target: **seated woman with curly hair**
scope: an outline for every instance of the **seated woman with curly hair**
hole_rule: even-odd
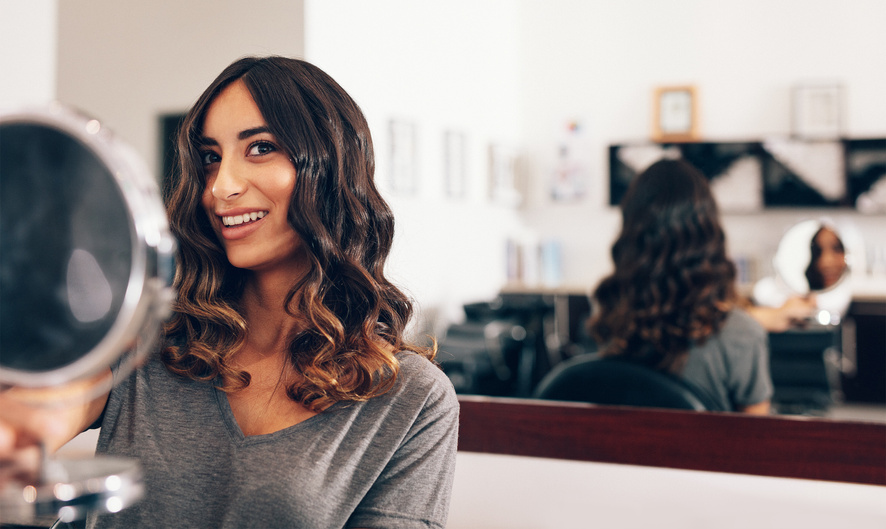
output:
[[[739,307],[735,287],[735,266],[726,254],[725,235],[719,221],[716,203],[704,176],[684,161],[665,160],[655,163],[633,181],[621,205],[623,218],[622,229],[612,249],[615,271],[599,283],[594,293],[594,316],[590,322],[591,333],[602,344],[601,355],[620,356],[679,376],[718,402],[724,410],[761,414],[769,413],[773,388],[769,372],[767,335],[761,325]]]

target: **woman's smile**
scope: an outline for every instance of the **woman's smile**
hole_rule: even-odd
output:
[[[242,239],[250,235],[260,228],[261,224],[268,212],[264,211],[254,212],[240,215],[219,216],[220,221],[220,233],[224,240],[235,240]]]
[[[266,211],[260,211],[258,212],[253,212],[241,215],[221,216],[222,222],[226,228],[240,225],[247,223],[254,222],[263,218],[268,212]]]

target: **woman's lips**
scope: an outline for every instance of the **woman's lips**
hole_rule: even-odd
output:
[[[259,228],[268,212],[254,212],[251,214],[219,217],[221,226],[221,234],[224,239],[229,240],[235,240],[245,238]],[[236,224],[226,225],[226,221],[230,223],[232,218]],[[247,216],[248,220],[242,218]],[[254,215],[255,219],[251,219]]]
[[[234,226],[263,218],[269,212],[265,211],[252,211],[247,213],[238,214],[224,215],[220,217],[224,226]]]

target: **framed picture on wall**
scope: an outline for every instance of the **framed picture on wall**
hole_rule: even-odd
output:
[[[519,205],[522,200],[517,184],[517,153],[515,149],[498,143],[491,143],[488,150],[489,164],[489,183],[490,197],[494,203],[515,207]]]
[[[792,134],[795,138],[813,140],[838,139],[842,132],[842,119],[843,89],[840,84],[801,85],[794,86],[792,92]]]
[[[390,178],[392,189],[399,194],[410,195],[415,194],[417,190],[417,132],[415,123],[407,120],[392,119],[389,123],[391,166]]]
[[[653,140],[661,142],[694,141],[697,137],[697,102],[695,87],[688,86],[665,86],[656,88],[654,92],[653,117]]]
[[[448,130],[444,132],[444,159],[445,181],[445,192],[447,197],[454,198],[463,198],[466,194],[466,137],[463,132],[452,130]]]

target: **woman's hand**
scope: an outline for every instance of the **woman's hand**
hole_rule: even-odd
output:
[[[111,374],[108,370],[92,378],[67,384],[59,387],[34,389],[17,387],[0,390],[0,487],[11,481],[34,482],[39,475],[44,450],[48,453],[52,453],[86,429],[100,416],[107,399],[107,391],[110,387]]]
[[[784,304],[779,307],[753,306],[744,309],[768,331],[773,332],[783,332],[802,323],[814,314],[817,304],[814,296],[795,296],[788,299]]]
[[[802,322],[812,316],[817,308],[817,303],[814,295],[808,296],[795,296],[790,298],[778,309],[789,325],[794,325]]]

